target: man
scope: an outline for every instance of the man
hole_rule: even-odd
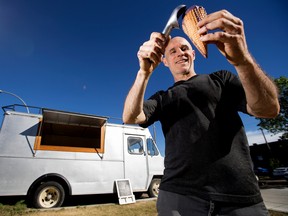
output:
[[[227,11],[223,10],[210,14],[197,24],[200,28],[199,33],[203,42],[215,44],[219,50],[234,67],[239,77],[227,71],[222,70],[208,75],[197,75],[194,69],[195,52],[186,39],[179,37],[168,39],[159,33],[152,33],[150,39],[141,46],[137,54],[140,67],[135,81],[127,96],[124,106],[123,117],[124,123],[134,123],[146,127],[159,120],[165,137],[165,171],[161,182],[159,196],[157,202],[157,208],[159,216],[180,215],[268,215],[268,211],[264,205],[252,167],[249,152],[249,148],[242,122],[238,114],[238,110],[257,117],[272,118],[278,115],[279,109],[277,90],[274,84],[265,74],[248,51],[242,21]],[[144,101],[145,90],[150,77],[161,61],[170,69],[175,81],[174,85],[165,91],[159,91],[146,101]],[[209,30],[217,30],[212,33],[204,34]]]

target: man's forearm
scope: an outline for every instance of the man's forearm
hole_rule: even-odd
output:
[[[137,124],[144,123],[146,120],[145,113],[144,115],[143,108],[144,96],[149,78],[150,77],[146,75],[139,70],[137,74],[137,76],[134,83],[127,96],[124,104],[123,117],[123,121],[124,123]]]
[[[274,83],[263,71],[253,58],[251,55],[248,60],[243,64],[235,66],[245,91],[247,102],[247,106],[248,112],[256,117],[268,118],[272,118],[277,116],[279,112],[280,108],[278,98],[278,93],[276,85]]]

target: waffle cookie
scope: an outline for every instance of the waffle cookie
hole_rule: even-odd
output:
[[[197,6],[195,5],[187,9],[187,10],[182,21],[182,27],[184,32],[190,39],[202,55],[206,58],[208,57],[208,55],[207,44],[202,42],[200,39],[200,35],[196,32],[199,30],[199,27],[197,27],[197,23],[204,18],[207,14],[205,8],[201,6]]]

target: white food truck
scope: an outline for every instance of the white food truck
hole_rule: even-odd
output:
[[[14,105],[3,107],[4,113],[0,136],[0,196],[27,196],[27,200],[36,208],[50,208],[62,206],[65,196],[96,194],[103,194],[116,193],[115,184],[116,179],[129,179],[133,193],[140,193],[147,192],[152,197],[158,196],[158,189],[164,168],[164,161],[148,129],[137,126],[109,123],[107,117],[98,116],[41,108],[39,114],[21,112],[16,110]]]

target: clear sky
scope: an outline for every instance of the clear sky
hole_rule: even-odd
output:
[[[162,31],[173,9],[182,3],[188,6],[196,5],[203,5],[209,13],[222,9],[226,9],[243,20],[249,49],[263,69],[273,78],[287,75],[288,62],[287,53],[288,46],[287,39],[288,4],[286,0],[253,1],[249,0],[229,1],[225,0],[179,1],[174,0],[116,1],[69,0],[0,0],[0,89],[19,95],[29,105],[61,110],[121,118],[124,100],[133,82],[139,67],[136,54],[140,45],[149,38],[151,31]],[[198,74],[210,73],[220,69],[228,69],[235,73],[235,71],[213,45],[208,46],[209,58],[205,59],[196,51],[195,69]],[[156,91],[161,89],[165,90],[173,84],[173,79],[168,69],[161,64],[152,76],[146,94],[146,98]],[[252,117],[241,115],[248,135],[259,134],[257,126],[258,121]],[[17,98],[4,94],[0,94],[0,105],[3,106],[20,102]],[[163,152],[163,138],[160,131],[161,126],[157,125],[157,136],[161,151]],[[185,36],[182,30],[172,30],[172,36]]]

